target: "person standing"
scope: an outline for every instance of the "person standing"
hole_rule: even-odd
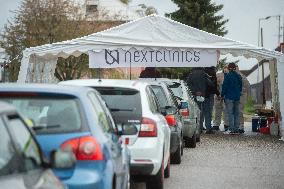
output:
[[[212,119],[212,115],[214,103],[214,97],[215,93],[219,98],[220,94],[219,91],[217,88],[217,84],[216,69],[213,65],[212,67],[209,67],[205,68],[205,72],[207,73],[209,78],[211,81],[212,85],[208,85],[207,88],[205,95],[204,107],[204,111],[205,110],[203,115],[204,115],[206,130],[206,134],[211,134],[213,133],[213,129],[211,123]]]
[[[240,121],[239,129],[239,133],[244,133],[244,119],[243,112],[246,101],[247,102],[249,94],[250,94],[250,84],[248,80],[245,75],[243,75],[240,71],[238,66],[236,66],[236,70],[239,75],[240,73],[240,75],[242,79],[242,90],[240,100],[240,104],[239,109],[240,107],[240,113],[239,117]]]
[[[220,96],[215,96],[214,101],[214,110],[215,116],[214,114],[213,129],[218,131],[221,123],[222,116],[223,114],[224,122],[224,127],[225,131],[227,131],[229,126],[228,122],[228,118],[227,113],[225,109],[225,105],[224,102]],[[223,82],[224,80],[225,75],[230,71],[228,71],[228,67],[229,66],[225,65],[222,72],[216,74],[217,78],[217,90],[221,91]]]
[[[240,109],[239,108],[241,92],[242,92],[242,79],[240,75],[236,72],[236,66],[233,62],[228,65],[229,73],[225,76],[224,81],[222,86],[221,97],[225,99],[226,110],[227,110],[229,121],[229,130],[224,133],[226,134],[239,134],[238,130],[240,122],[239,117],[239,113]]]
[[[186,82],[200,110],[200,120],[199,125],[200,133],[201,133],[203,129],[204,113],[206,112],[204,108],[205,98],[207,90],[208,87],[213,85],[212,81],[209,78],[209,77],[204,70],[204,68],[200,67],[195,67],[197,68],[192,68],[192,70],[188,76],[186,80]],[[207,132],[211,132],[208,130],[212,130],[211,127],[211,125],[207,124],[208,128],[205,129],[209,131]]]

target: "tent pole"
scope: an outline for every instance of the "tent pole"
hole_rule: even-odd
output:
[[[157,75],[156,64],[155,67],[155,82],[157,79]]]
[[[264,60],[262,63],[262,98],[264,108],[266,105],[265,90],[265,85],[264,78],[265,80],[264,75]]]
[[[130,72],[130,77],[129,77],[131,81],[132,79],[132,75],[131,77],[132,73],[131,68],[132,64],[131,66],[131,60],[130,63],[130,69],[129,74]]]
[[[100,82],[101,80],[101,68],[99,66],[98,71],[98,76]]]

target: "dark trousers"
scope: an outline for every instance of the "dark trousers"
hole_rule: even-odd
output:
[[[200,123],[201,122],[200,126],[203,127],[203,123],[205,119],[205,126],[207,131],[212,129],[211,123],[212,119],[212,114],[214,103],[214,94],[212,94],[208,97],[204,99],[206,100],[203,102],[201,114],[200,121],[201,119]]]

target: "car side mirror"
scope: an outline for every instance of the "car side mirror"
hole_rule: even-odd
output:
[[[161,108],[160,113],[164,116],[168,115],[167,114],[167,112],[166,108]]]
[[[179,110],[175,107],[173,106],[167,106],[163,108],[162,107],[160,112],[163,116],[177,114],[175,113]]]
[[[64,150],[58,149],[60,150],[57,150],[52,153],[51,154],[50,161],[51,159],[51,164],[52,168],[61,169],[68,169],[74,167],[75,163],[76,163],[76,159],[74,153],[73,154],[72,150]]]

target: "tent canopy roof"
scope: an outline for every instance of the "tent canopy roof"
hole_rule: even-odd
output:
[[[33,54],[40,56],[51,57],[49,56],[62,57],[67,57],[71,55],[78,56],[83,53],[87,53],[89,51],[100,51],[104,49],[114,49],[121,48],[127,50],[131,48],[141,49],[146,48],[158,49],[165,48],[170,49],[174,48],[185,49],[191,48],[192,49],[209,49],[220,50],[222,54],[230,53],[236,56],[238,55],[242,55],[250,57],[257,57],[254,55],[260,55],[270,57],[278,56],[282,53],[279,53],[254,46],[249,44],[236,41],[199,30],[164,17],[157,15],[150,15],[131,22],[126,23],[107,30],[71,40],[50,44],[28,48],[24,52],[24,56],[29,56]]]

